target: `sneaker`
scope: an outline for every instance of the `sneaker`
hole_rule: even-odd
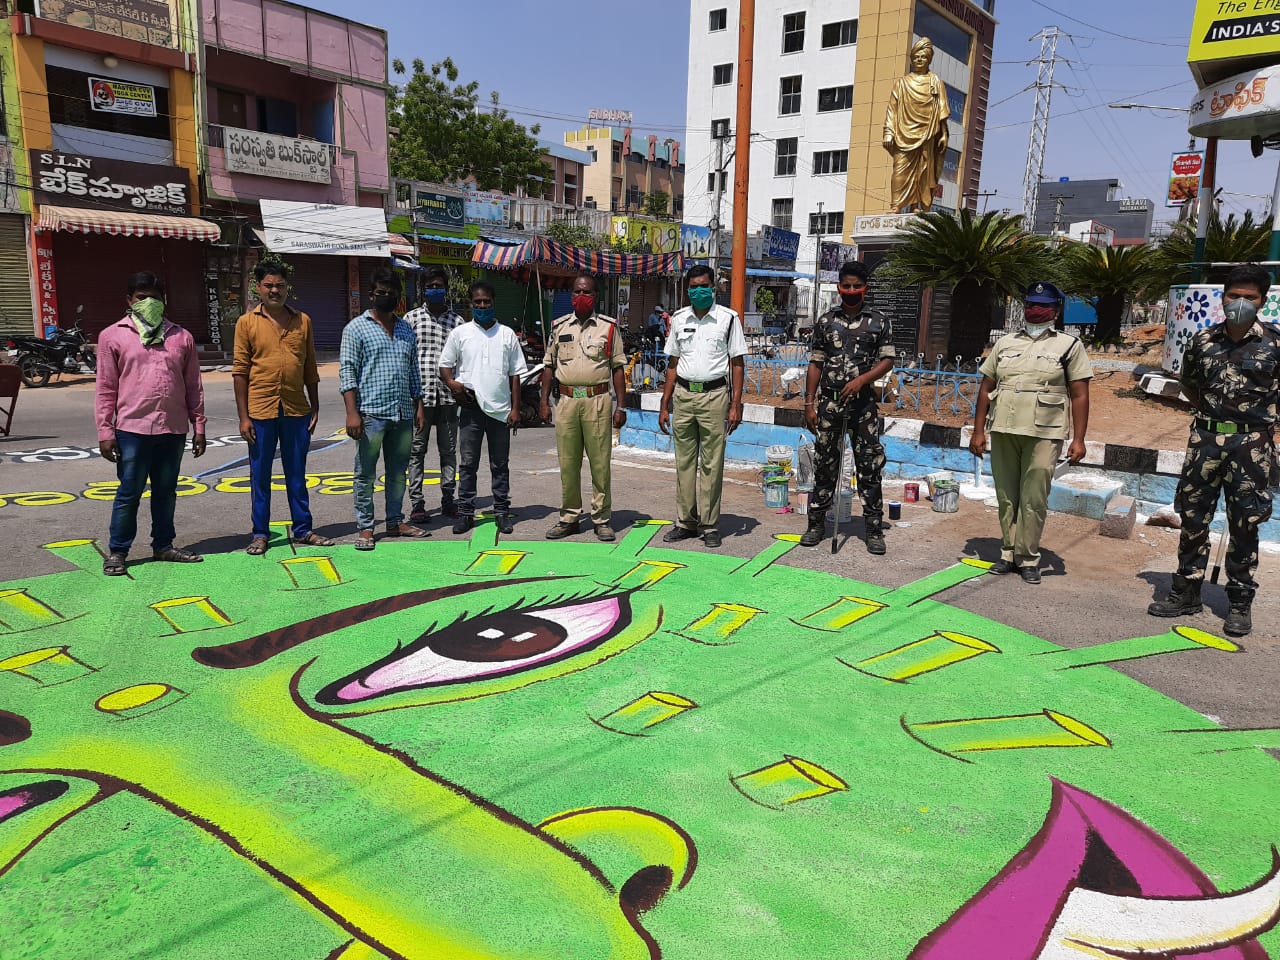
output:
[[[712,549],[719,548],[722,542],[721,535],[718,530],[706,530],[702,535],[702,539],[705,546]]]
[[[452,532],[456,535],[464,534],[473,528],[474,524],[474,517],[467,515],[459,515],[455,521],[452,528]]]
[[[571,523],[559,522],[547,531],[545,538],[551,540],[556,540],[579,534],[579,523],[576,521]]]
[[[1041,583],[1041,574],[1039,568],[1035,566],[1024,566],[1018,569],[1023,581],[1028,584],[1037,585]]]
[[[616,539],[614,531],[606,524],[599,524],[595,526],[595,534],[600,541],[607,542],[612,542]]]
[[[495,518],[496,525],[499,532],[504,535],[508,535],[513,532],[514,522],[514,517],[510,514],[498,514]]]
[[[672,543],[677,542],[697,537],[697,533],[678,524],[674,524],[670,529],[665,532],[662,538],[663,542]]]

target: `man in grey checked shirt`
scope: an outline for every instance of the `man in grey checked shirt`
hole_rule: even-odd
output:
[[[458,421],[458,408],[451,392],[439,379],[440,357],[448,335],[463,319],[447,305],[449,275],[441,266],[427,268],[425,276],[424,305],[406,314],[404,318],[416,336],[418,361],[423,390],[424,423],[414,434],[408,469],[408,482],[412,524],[425,523],[428,519],[423,490],[424,465],[432,428],[436,428],[436,444],[439,457],[440,477],[441,516],[455,518],[456,460]]]

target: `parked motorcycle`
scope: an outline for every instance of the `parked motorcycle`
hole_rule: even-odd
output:
[[[96,373],[96,353],[81,325],[78,310],[75,326],[69,329],[61,329],[50,339],[34,337],[8,337],[6,344],[9,360],[19,366],[22,382],[28,387],[40,387],[48,384],[53,377],[66,373],[78,373],[85,369],[91,373]]]

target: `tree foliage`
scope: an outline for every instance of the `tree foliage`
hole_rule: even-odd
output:
[[[918,215],[899,236],[902,241],[891,250],[889,269],[892,280],[952,290],[948,354],[968,359],[980,356],[988,340],[994,313],[1007,297],[1019,295],[1028,283],[1050,275],[1050,255],[1043,238],[1023,231],[1021,217],[993,211],[980,215],[963,208],[956,217],[936,211]]]
[[[414,59],[407,80],[395,88],[389,102],[389,123],[396,131],[390,144],[390,168],[394,177],[444,183],[474,178],[479,189],[515,193],[519,187],[534,195],[542,194],[542,181],[552,175],[533,136],[541,130],[538,124],[526,129],[498,106],[498,93],[490,93],[491,107],[483,111],[479,108],[478,82],[458,83],[459,69],[449,57],[427,68],[421,59]],[[393,71],[400,77],[407,75],[403,61],[393,60]]]
[[[666,217],[670,215],[670,194],[661,191],[646,194],[643,200],[642,211],[645,215],[656,217]]]
[[[557,220],[548,224],[544,232],[545,236],[549,239],[567,245],[589,249],[599,249],[599,240],[586,225],[573,223],[567,220]]]
[[[1161,274],[1154,249],[1147,245],[1101,248],[1077,242],[1061,249],[1060,286],[1069,294],[1074,294],[1093,300],[1097,319],[1095,338],[1101,341],[1118,341],[1124,312],[1128,303],[1143,300],[1160,288]]]
[[[1270,217],[1255,223],[1252,211],[1247,211],[1240,220],[1232,213],[1224,221],[1215,209],[1210,218],[1206,234],[1205,260],[1209,262],[1244,263],[1267,260],[1272,222]],[[1195,259],[1196,219],[1192,218],[1177,224],[1158,249],[1156,261],[1159,271],[1158,285],[1166,289],[1170,286],[1194,282],[1194,268],[1189,266]],[[1222,283],[1230,267],[1207,269],[1205,276],[1207,282]]]

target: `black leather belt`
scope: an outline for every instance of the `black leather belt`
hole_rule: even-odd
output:
[[[723,376],[715,380],[700,382],[686,380],[685,378],[677,376],[677,383],[691,392],[698,393],[711,391],[726,386],[727,382],[727,378]]]
[[[1256,433],[1263,432],[1267,429],[1261,426],[1244,424],[1227,421],[1217,421],[1200,417],[1195,417],[1193,422],[1196,429],[1204,430],[1212,433],[1226,435]]]

